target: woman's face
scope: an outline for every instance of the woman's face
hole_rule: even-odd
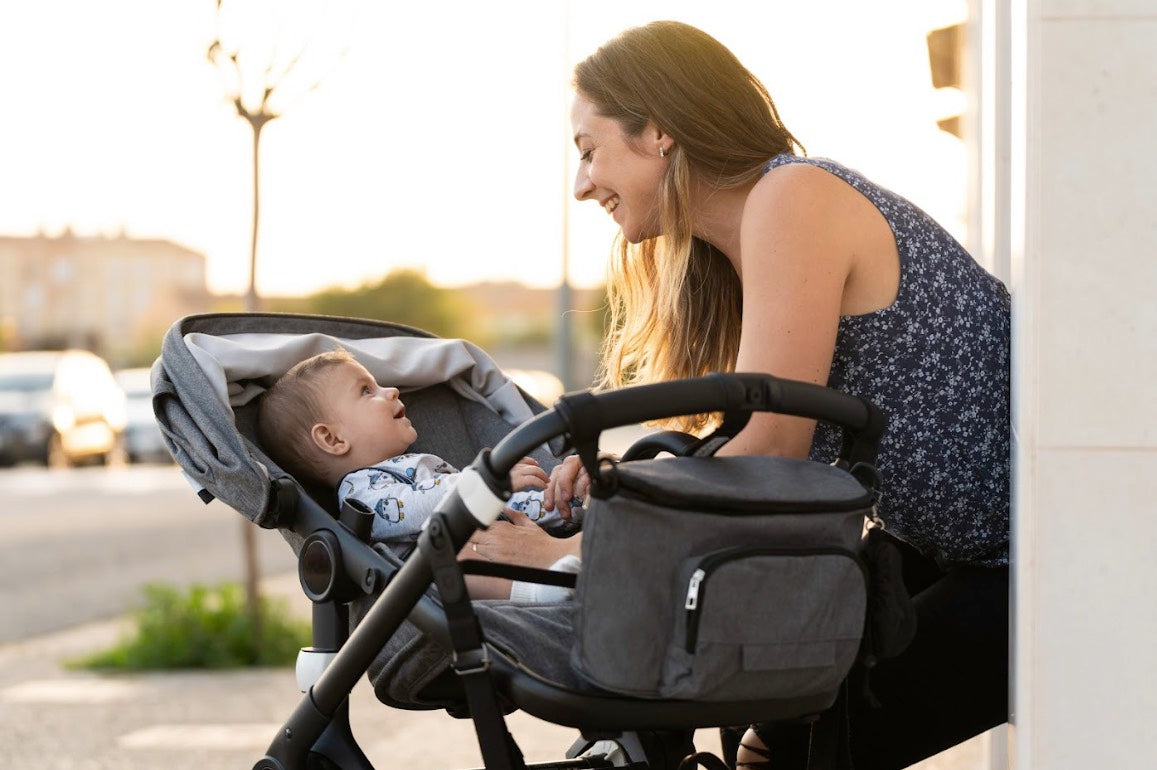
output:
[[[573,103],[571,115],[574,139],[580,158],[575,180],[574,195],[579,200],[595,200],[613,217],[628,242],[635,243],[660,235],[660,183],[668,160],[659,151],[669,152],[670,139],[649,123],[640,136],[632,138],[624,134],[620,123],[616,120],[599,114],[594,105],[579,93]]]

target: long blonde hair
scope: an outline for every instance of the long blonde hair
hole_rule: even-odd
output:
[[[638,137],[650,120],[675,140],[661,184],[661,235],[634,245],[618,236],[608,270],[609,327],[604,342],[597,388],[607,388],[684,378],[733,369],[739,343],[743,299],[739,279],[725,255],[692,234],[690,203],[693,177],[722,189],[738,187],[758,178],[772,156],[804,149],[784,126],[766,89],[727,48],[702,30],[679,22],[660,21],[625,31],[575,67],[574,88],[604,116],[617,120],[628,137]],[[710,422],[707,414],[668,421],[673,427],[698,432]]]

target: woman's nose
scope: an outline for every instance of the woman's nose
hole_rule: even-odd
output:
[[[574,186],[574,195],[577,200],[582,201],[588,199],[595,188],[585,171],[579,170],[576,174]]]

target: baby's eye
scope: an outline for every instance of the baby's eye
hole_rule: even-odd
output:
[[[362,395],[368,395],[372,394],[373,390],[369,385],[363,385],[362,391]]]

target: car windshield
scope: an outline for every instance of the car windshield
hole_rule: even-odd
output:
[[[49,372],[40,372],[38,373],[22,373],[0,374],[0,391],[7,392],[21,392],[27,393],[51,390],[53,382],[53,374]]]

